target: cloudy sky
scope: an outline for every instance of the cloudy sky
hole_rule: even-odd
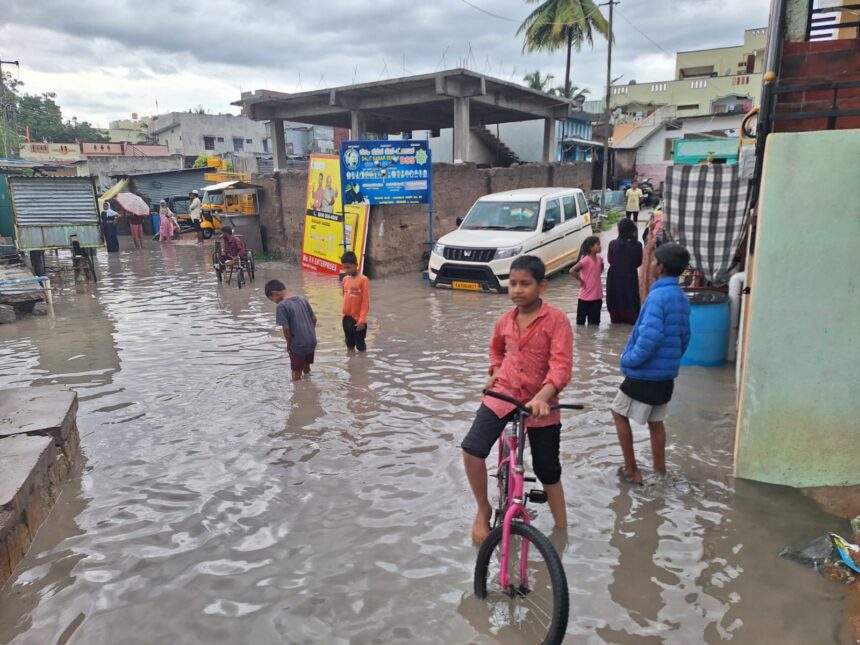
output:
[[[372,81],[462,66],[517,82],[526,73],[537,69],[554,74],[560,84],[564,71],[564,54],[523,54],[515,30],[533,7],[522,0],[232,0],[193,2],[162,0],[6,0],[0,19],[0,54],[3,60],[20,60],[20,77],[29,93],[55,91],[66,118],[76,116],[101,126],[137,111],[143,115],[202,106],[213,113],[237,111],[229,105],[244,91],[265,88],[286,92]],[[766,26],[769,0],[623,0],[616,8],[616,44],[613,50],[613,77],[624,74],[620,82],[670,80],[675,70],[670,52],[741,44],[744,29]],[[592,50],[587,47],[573,57],[573,82],[600,96],[605,78],[606,42],[598,37]]]

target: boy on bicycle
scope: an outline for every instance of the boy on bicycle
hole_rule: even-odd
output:
[[[515,307],[496,322],[489,350],[490,359],[489,380],[484,387],[524,402],[531,413],[526,422],[535,475],[542,483],[556,527],[567,527],[567,522],[559,456],[561,423],[559,411],[550,411],[550,406],[557,402],[557,396],[571,378],[573,342],[572,328],[566,314],[540,299],[548,287],[543,261],[534,256],[520,256],[511,264],[508,293]],[[487,494],[488,478],[485,460],[515,411],[514,405],[485,396],[470,429],[462,444],[465,470],[478,508],[472,528],[472,540],[479,544],[489,535],[492,510]]]

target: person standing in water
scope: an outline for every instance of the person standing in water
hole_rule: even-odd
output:
[[[161,200],[159,208],[160,223],[159,232],[159,241],[163,243],[172,241],[174,233],[174,215],[168,206],[166,200]]]
[[[103,203],[103,209],[101,215],[103,230],[107,252],[110,253],[115,253],[119,252],[119,246],[117,228],[117,222],[120,216],[118,213],[111,208],[109,200],[105,199]]]
[[[638,241],[636,224],[628,219],[622,219],[617,223],[618,237],[610,242],[608,252],[609,267],[606,286],[606,301],[611,321],[615,324],[635,324],[641,307],[639,287],[638,268],[642,265],[643,253],[642,244]]]

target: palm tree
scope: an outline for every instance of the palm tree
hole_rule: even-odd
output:
[[[549,93],[555,96],[572,100],[582,93],[582,95],[591,93],[589,88],[580,88],[577,86],[571,85],[566,88],[563,86],[558,86],[552,89]]]
[[[524,82],[529,88],[542,92],[548,93],[550,90],[550,82],[554,79],[554,75],[548,73],[543,77],[539,69],[522,77]]]
[[[595,31],[607,39],[611,37],[608,23],[593,0],[525,0],[531,4],[541,3],[523,22],[517,31],[517,35],[524,35],[523,52],[545,51],[553,52],[565,46],[567,50],[564,90],[564,97],[570,97],[570,73],[572,49],[580,50],[583,43],[593,46],[593,35]]]

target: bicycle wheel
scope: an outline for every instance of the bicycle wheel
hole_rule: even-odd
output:
[[[253,255],[254,254],[250,253],[248,255],[247,271],[249,280],[253,283],[255,276],[255,267]]]
[[[508,589],[502,589],[500,581],[502,526],[493,529],[481,546],[476,563],[474,578],[474,591],[477,597],[488,602],[491,615],[490,622],[497,630],[496,636],[504,640],[504,636],[513,636],[518,642],[550,645],[561,644],[567,627],[569,608],[569,598],[566,578],[560,558],[547,537],[535,528],[521,522],[512,522],[508,568],[511,584]],[[521,577],[521,556],[527,547],[526,580]]]
[[[243,268],[239,265],[236,269],[237,275],[237,285],[240,290],[245,282],[244,272]]]

